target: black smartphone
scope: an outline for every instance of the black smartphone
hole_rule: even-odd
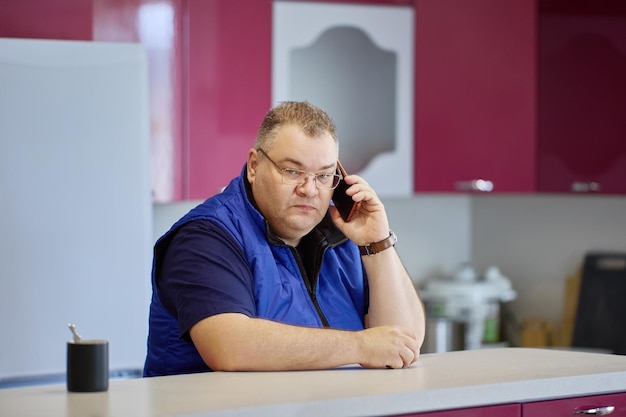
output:
[[[347,195],[346,191],[350,186],[342,179],[337,186],[334,191],[333,195],[332,200],[335,206],[336,206],[344,221],[349,222],[354,214],[356,207],[356,202],[351,198],[353,197]],[[339,161],[337,161],[338,170],[340,171],[343,177],[348,175],[343,167]]]

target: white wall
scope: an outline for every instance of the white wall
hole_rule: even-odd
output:
[[[469,197],[458,195],[426,195],[403,199],[384,199],[385,204],[391,227],[398,236],[397,249],[402,258],[404,264],[417,285],[430,278],[436,276],[453,274],[461,263],[471,261],[471,201]]]
[[[173,224],[188,211],[201,202],[201,200],[192,200],[165,204],[155,204],[153,207],[153,216],[154,220],[153,231],[153,240],[155,243],[157,239],[170,229]]]
[[[493,195],[472,198],[472,243],[473,261],[479,269],[493,263],[501,267],[502,272],[511,278],[518,293],[518,298],[511,303],[512,311],[521,319],[528,317],[543,317],[558,324],[562,314],[565,278],[576,272],[587,251],[615,251],[626,252],[626,197],[534,195],[524,196],[500,196]]]

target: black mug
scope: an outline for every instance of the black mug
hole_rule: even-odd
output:
[[[109,361],[108,340],[103,340],[96,339],[92,340],[82,340],[78,342],[67,341],[67,390],[71,392],[92,392],[107,391],[109,382]]]

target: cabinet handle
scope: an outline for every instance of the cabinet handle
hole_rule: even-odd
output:
[[[464,181],[460,181],[456,182],[456,189],[459,191],[468,191],[491,192],[493,189],[493,185],[492,181],[481,179],[473,179],[475,180]]]
[[[572,413],[574,414],[581,415],[598,415],[596,416],[607,415],[612,414],[615,409],[615,406],[606,406],[602,407],[599,407],[580,410],[576,410]]]
[[[584,182],[578,181],[580,182],[573,182],[571,185],[571,191],[574,192],[599,192],[601,188],[600,184],[596,182],[593,181],[589,182]]]

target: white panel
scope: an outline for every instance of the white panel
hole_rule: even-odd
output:
[[[416,284],[422,284],[430,279],[454,274],[461,263],[472,261],[471,240],[471,222],[470,198],[465,195],[420,195],[410,198],[387,198],[383,199],[390,222],[390,226],[398,236],[397,250],[401,257],[404,265]]]
[[[293,76],[290,72],[290,53],[311,45],[326,31],[332,28],[343,27],[354,28],[367,34],[375,45],[382,50],[391,52],[397,57],[395,84],[395,111],[392,115],[395,119],[395,149],[374,156],[363,170],[354,172],[364,177],[377,191],[380,196],[407,196],[413,194],[413,67],[414,21],[413,8],[400,6],[373,6],[276,1],[274,5],[273,13],[272,80],[272,92],[274,105],[281,101],[296,99],[308,99],[304,97],[295,97],[290,88]],[[354,103],[333,113],[323,105],[310,100],[327,110],[334,118],[339,119],[337,112],[342,111],[357,113],[363,106],[370,105],[373,100],[359,103]],[[339,139],[352,126],[343,126],[338,122]],[[322,72],[317,79],[321,89],[328,80]],[[343,98],[341,88],[337,88],[333,96],[338,100]],[[359,123],[371,123],[373,118],[367,117]],[[340,157],[349,150],[340,148]],[[346,48],[346,55],[350,54],[350,48]],[[327,102],[332,102],[333,97],[329,97]],[[360,70],[356,66],[355,75]]]
[[[472,198],[471,207],[473,261],[478,269],[483,269],[491,265],[498,265],[502,272],[509,277],[519,296],[510,305],[518,320],[540,317],[558,324],[562,317],[566,277],[577,273],[586,253],[591,251],[624,252],[626,248],[626,196],[536,195],[526,196],[506,195],[492,195]]]
[[[67,322],[74,322],[84,338],[102,338],[110,340],[110,369],[141,368],[145,355],[152,235],[152,211],[149,174],[149,125],[146,57],[140,45],[85,42],[0,39],[0,267],[0,335],[0,378],[65,373],[65,342],[71,338]]]

